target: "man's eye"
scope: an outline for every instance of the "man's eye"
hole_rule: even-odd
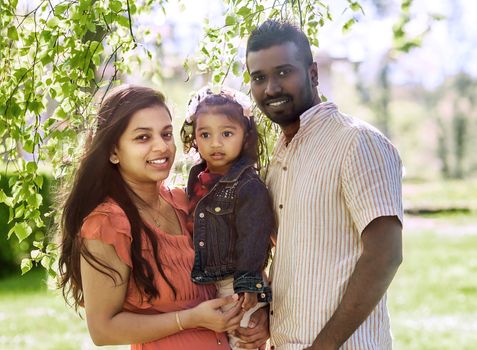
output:
[[[283,69],[285,70],[281,70],[278,72],[279,76],[285,76],[291,71],[288,69]]]
[[[251,77],[251,80],[255,82],[259,82],[263,80],[264,80],[264,76],[262,75],[255,75]]]

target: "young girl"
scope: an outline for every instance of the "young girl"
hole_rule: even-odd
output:
[[[191,169],[187,188],[191,216],[189,222],[193,229],[195,256],[191,279],[198,284],[216,283],[219,297],[236,293],[244,293],[243,309],[248,311],[241,323],[241,327],[247,327],[250,314],[270,300],[270,291],[263,277],[263,271],[269,254],[270,242],[274,222],[271,202],[266,187],[260,179],[254,166],[258,161],[258,135],[256,126],[250,113],[250,102],[246,96],[237,91],[224,88],[218,93],[213,93],[210,88],[204,87],[189,102],[188,116],[181,131],[186,153],[192,147],[196,148],[201,156],[202,162]],[[232,348],[237,349],[237,339],[229,335],[229,340]]]
[[[238,327],[243,314],[240,303],[233,303],[237,296],[207,301],[215,297],[215,287],[191,283],[190,273],[195,259],[191,237],[186,227],[187,200],[183,191],[166,187],[162,182],[168,177],[175,155],[171,116],[161,93],[145,87],[122,86],[109,94],[99,110],[96,133],[81,162],[63,209],[62,222],[62,240],[60,260],[60,278],[64,296],[72,296],[75,307],[84,306],[89,330],[95,345],[134,344],[131,349],[191,350],[230,349],[224,332]],[[220,307],[232,301],[231,308],[226,314],[221,312]]]

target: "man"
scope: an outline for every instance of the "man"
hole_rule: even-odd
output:
[[[340,113],[334,104],[321,101],[317,90],[318,82],[317,64],[313,61],[308,39],[302,31],[288,23],[268,20],[254,30],[247,42],[246,60],[251,79],[251,92],[259,108],[273,122],[280,126],[282,133],[276,145],[267,175],[267,183],[273,199],[278,221],[278,237],[271,273],[273,300],[270,310],[270,328],[272,349],[288,350],[303,349],[391,349],[392,345],[386,299],[386,291],[402,260],[402,236],[401,161],[395,148],[381,133],[368,124]]]

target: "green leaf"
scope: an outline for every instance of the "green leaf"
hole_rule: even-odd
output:
[[[22,217],[24,213],[24,206],[22,205],[16,208],[15,209],[15,213],[14,218],[17,219],[20,217]]]
[[[41,241],[35,241],[31,244],[33,244],[33,246],[39,249],[43,249],[44,245],[45,244]]]
[[[117,13],[121,12],[122,8],[122,4],[121,1],[114,0],[110,2],[110,6],[109,6],[111,10]]]
[[[3,190],[4,189],[0,189],[0,203],[2,202],[6,204],[8,207],[12,207],[13,206],[13,202],[11,197],[7,196]]]
[[[59,4],[55,6],[54,11],[55,16],[59,16],[63,14],[69,6],[69,4]]]
[[[351,28],[356,22],[357,21],[353,18],[350,19],[344,24],[342,29],[344,34],[345,33],[348,32]]]
[[[242,68],[242,64],[238,61],[235,61],[232,66],[232,71],[235,76],[239,76],[241,72]]]
[[[31,207],[36,208],[40,207],[43,201],[43,199],[42,195],[38,193],[33,193],[35,194],[31,194],[28,198],[27,196],[27,202]]]
[[[52,17],[47,21],[46,26],[53,29],[58,27],[60,22],[58,18],[56,17]]]
[[[11,40],[15,41],[19,39],[19,38],[17,30],[15,26],[10,26],[7,31],[7,37]]]
[[[231,26],[233,25],[237,22],[235,17],[230,15],[227,15],[225,21],[226,26]]]
[[[37,171],[38,167],[37,163],[33,161],[29,161],[26,166],[26,168],[29,173],[33,173]]]
[[[35,260],[39,259],[40,256],[43,255],[42,251],[39,249],[35,249],[30,252],[31,259]]]
[[[50,257],[45,255],[41,260],[41,264],[44,268],[48,270],[51,267],[52,261]]]
[[[247,17],[251,12],[251,8],[250,10],[247,6],[244,6],[240,8],[237,12],[238,15],[243,17]]]
[[[127,17],[120,15],[116,17],[116,23],[126,28],[129,28],[129,19]]]
[[[21,267],[22,275],[30,271],[33,266],[31,259],[27,258],[23,258],[21,262]]]
[[[12,229],[15,234],[20,242],[21,242],[29,236],[31,235],[32,231],[31,227],[30,227],[27,223],[23,222],[18,223],[17,221]],[[11,234],[10,232],[9,235]]]
[[[245,84],[248,84],[250,81],[250,75],[248,71],[249,70],[245,70],[243,73],[243,80]]]
[[[23,150],[28,153],[32,154],[34,152],[35,144],[32,140],[27,140],[27,141],[23,143]]]
[[[34,177],[34,181],[37,186],[41,189],[43,185],[44,179],[42,175],[41,175]]]

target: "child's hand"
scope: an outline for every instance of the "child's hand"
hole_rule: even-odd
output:
[[[257,293],[253,293],[245,292],[244,295],[244,300],[242,305],[242,309],[246,311],[247,311],[252,308],[257,304],[258,300],[258,298]]]

